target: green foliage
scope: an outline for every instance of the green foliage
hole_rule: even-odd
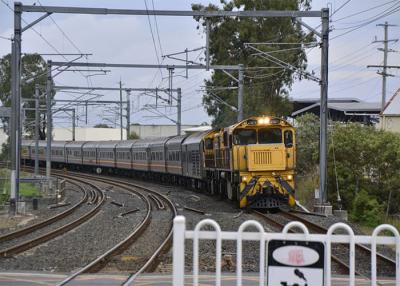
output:
[[[102,123],[95,125],[94,128],[112,128],[106,124]]]
[[[329,124],[328,149],[328,198],[335,208],[339,207],[337,200],[337,184],[338,186],[343,208],[348,210],[353,219],[366,224],[374,223],[372,216],[380,214],[375,219],[381,219],[383,210],[388,210],[390,215],[400,212],[400,191],[400,144],[400,135],[380,130],[372,126],[368,126],[356,123],[342,123],[334,122]],[[311,115],[305,115],[297,119],[297,159],[298,173],[303,176],[318,177],[319,126],[318,117]],[[311,192],[318,187],[318,179],[313,186],[307,185]],[[390,205],[388,205],[389,192],[392,191]]]
[[[383,209],[376,199],[371,197],[365,190],[361,190],[355,197],[352,208],[351,217],[353,221],[358,222],[370,227],[374,227],[381,223],[382,223],[383,213]]]
[[[308,113],[296,119],[297,133],[296,131],[297,145],[297,170],[299,174],[304,175],[317,175],[318,170],[316,167],[318,163],[319,157],[319,149],[318,151],[319,143],[319,117],[311,113]]]
[[[42,88],[41,92],[45,92],[43,87],[46,85],[46,63],[40,55],[36,54],[25,54],[21,60],[21,95],[22,99],[34,99],[35,85],[39,84]],[[3,106],[11,107],[11,55],[9,54],[0,59],[0,99],[3,105]],[[41,113],[40,140],[45,139],[45,130],[46,126],[45,113]],[[35,114],[34,110],[28,110],[25,112],[26,118],[26,122],[34,122]],[[28,135],[33,136],[34,130],[34,125],[31,124],[26,126],[26,131]],[[34,101],[26,101],[23,107],[30,108],[34,108],[35,104]],[[8,118],[7,120],[3,120],[4,124],[8,125]],[[54,94],[52,94],[53,98]]]
[[[1,170],[0,168],[0,204],[3,204],[9,200],[10,184],[10,171],[7,169],[2,168]],[[25,197],[39,197],[40,195],[39,189],[34,184],[30,183],[20,183],[20,196]],[[21,174],[24,176],[28,176],[28,174]]]
[[[232,65],[243,64],[246,68],[253,67],[265,67],[261,69],[246,69],[244,81],[244,117],[265,114],[280,116],[289,114],[291,108],[288,98],[288,93],[296,76],[293,71],[279,68],[276,64],[261,57],[253,55],[254,51],[245,47],[245,43],[260,42],[276,42],[281,43],[288,42],[292,43],[309,42],[313,40],[312,35],[306,36],[298,22],[288,17],[276,18],[219,18],[210,18],[210,58],[211,64],[223,64]],[[229,1],[221,0],[221,7],[211,4],[204,6],[200,4],[192,4],[192,10],[199,10],[214,11],[220,9],[231,11],[235,9],[254,10],[302,10],[310,8],[310,0],[276,0],[272,1],[254,0],[235,0]],[[236,114],[230,108],[216,100],[214,93],[232,106],[237,106],[237,90],[207,91],[203,98],[203,102],[209,115],[214,118],[212,124],[217,127],[230,125],[236,121]],[[300,48],[273,53],[276,57],[297,67],[301,70],[305,70],[307,61],[305,51]],[[207,86],[225,87],[229,86],[236,87],[238,83],[221,71],[216,71],[212,75],[210,80],[206,81]],[[280,44],[276,45],[262,45],[256,47],[266,52],[287,49],[287,45]],[[195,16],[200,26],[205,27],[205,20]],[[238,73],[232,72],[232,76],[238,77]]]
[[[133,131],[132,130],[128,136],[128,140],[131,140],[140,139],[140,136],[136,133]]]

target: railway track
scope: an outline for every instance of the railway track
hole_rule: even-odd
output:
[[[0,249],[0,257],[6,258],[7,257],[11,257],[55,238],[79,226],[91,218],[98,212],[105,201],[104,193],[94,185],[90,185],[90,189],[81,187],[84,194],[81,200],[71,208],[61,213],[41,222],[29,226],[4,235],[0,237],[0,240],[4,247]],[[65,223],[52,229],[55,224],[60,222],[84,205],[87,201],[94,205],[94,207],[85,212],[77,218],[71,221]],[[50,228],[50,230],[43,232],[43,228]],[[24,239],[24,237],[28,237],[28,235],[33,236],[33,238]],[[85,182],[81,181],[79,182],[83,183]]]
[[[69,183],[74,185],[78,187],[83,194],[80,201],[74,205],[70,208],[60,213],[42,221],[14,231],[4,234],[0,238],[0,243],[14,239],[35,231],[46,226],[55,222],[69,215],[83,204],[88,200],[88,193],[86,189],[77,184],[72,181],[68,181]]]
[[[77,173],[73,173],[73,177],[83,177],[92,181],[105,183],[114,187],[120,188],[132,193],[140,198],[145,202],[146,208],[146,214],[144,218],[136,228],[123,240],[74,273],[56,285],[65,285],[78,276],[84,273],[97,272],[104,268],[110,261],[114,257],[122,253],[127,249],[149,228],[152,223],[152,212],[154,209],[159,210],[171,209],[171,216],[169,228],[167,236],[163,240],[148,256],[145,262],[133,273],[131,273],[123,284],[126,285],[131,285],[136,279],[139,274],[148,271],[152,271],[158,264],[157,257],[169,249],[171,244],[173,229],[173,219],[177,213],[174,203],[165,196],[153,190],[136,184],[125,182],[122,183],[117,180],[114,180],[109,178],[105,179],[100,177],[87,174],[83,176]],[[58,175],[57,171],[55,174]]]
[[[356,254],[355,259],[356,259],[356,263],[362,270],[360,271],[363,275],[370,276],[370,264],[365,264],[364,261],[370,261],[371,257],[371,249],[365,245],[359,244],[355,245]],[[282,212],[281,214],[289,220],[296,220],[301,222],[307,226],[311,232],[322,234],[327,233],[328,229],[297,214],[289,212]],[[391,276],[395,274],[396,265],[396,261],[386,256],[381,253],[377,252],[376,254],[377,258],[377,262],[380,267],[385,276]],[[332,251],[342,251],[339,247],[343,249],[345,253],[349,253],[349,249],[348,245],[342,244],[336,246],[332,245]],[[360,267],[361,265],[364,267]]]

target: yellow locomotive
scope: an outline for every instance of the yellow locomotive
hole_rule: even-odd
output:
[[[212,131],[203,137],[204,162],[205,172],[211,193],[218,193],[226,195],[231,200],[238,201],[241,208],[263,208],[268,209],[295,205],[295,183],[294,178],[296,159],[295,130],[293,126],[281,118],[265,116],[261,117],[252,117],[231,126],[218,130]]]

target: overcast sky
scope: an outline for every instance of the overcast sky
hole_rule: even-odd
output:
[[[161,55],[202,47],[205,43],[205,38],[201,31],[196,29],[197,23],[189,17],[106,16],[58,14],[44,20],[23,34],[22,52],[55,53],[90,53],[89,62],[158,64],[158,62],[173,63],[169,60],[163,60]],[[312,10],[319,10],[323,7],[329,7],[333,13],[331,25],[329,57],[329,97],[354,97],[369,101],[380,101],[381,93],[382,77],[376,74],[377,69],[366,69],[367,64],[383,64],[383,52],[376,50],[382,47],[383,43],[371,43],[376,39],[383,40],[383,27],[375,26],[386,21],[391,24],[400,25],[400,0],[337,0],[329,1],[313,0]],[[126,87],[168,87],[167,71],[144,69],[113,69],[107,76],[91,73],[80,73],[66,72],[55,77],[56,85],[101,86],[117,86],[120,79]],[[205,78],[209,77],[209,72],[201,70],[189,71],[189,78],[175,77],[173,83],[174,87],[181,87],[183,92],[182,113],[183,124],[197,124],[211,121],[201,106],[201,87]],[[25,4],[52,5],[136,9],[146,9],[145,2],[149,9],[156,9],[189,10],[192,3],[218,3],[219,1],[148,0],[144,1],[93,1],[74,0],[64,1],[43,0],[39,1],[21,1]],[[173,124],[167,118],[156,118],[149,112],[140,111],[144,105],[156,103],[152,97],[136,94],[131,95],[133,112],[131,122],[146,124],[158,123]],[[13,13],[6,5],[14,6],[10,0],[0,0],[0,37],[10,38],[12,34]],[[319,85],[312,81],[303,80],[294,84],[290,95],[294,98],[319,97]],[[116,116],[110,105],[106,109],[97,107],[89,109],[89,126],[99,123],[115,122]],[[319,76],[320,68],[320,48],[314,48],[308,52],[309,69]],[[388,98],[400,87],[399,69],[394,69],[389,71],[395,77],[388,77]],[[389,53],[388,65],[400,65],[400,42],[389,42],[389,48],[398,51]],[[10,52],[10,40],[0,38],[0,57]],[[97,92],[103,95],[100,99],[119,100],[119,92]],[[389,27],[389,39],[400,39],[400,27]],[[79,94],[58,93],[56,99],[70,99],[79,97]],[[40,14],[24,13],[22,18],[28,23],[37,18]],[[320,19],[304,19],[302,20],[315,28],[319,25]],[[55,121],[58,126],[71,124],[66,116]],[[190,54],[192,60],[200,60],[203,56],[202,50]],[[165,108],[172,119],[176,119],[176,108]],[[84,111],[80,109],[78,126],[84,126]],[[45,59],[66,60],[59,56],[46,57]],[[174,75],[184,75],[184,71],[177,70]],[[74,57],[65,57],[70,61]]]

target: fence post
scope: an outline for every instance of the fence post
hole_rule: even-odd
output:
[[[173,286],[184,286],[185,272],[185,216],[178,216],[174,218],[173,235]]]
[[[386,224],[382,224],[375,228],[372,234],[371,249],[371,285],[373,286],[377,286],[377,263],[376,254],[377,242],[377,238],[380,232],[385,231],[390,231],[395,236],[396,242],[396,286],[400,286],[400,267],[399,263],[400,249],[400,235],[397,229],[394,227],[390,225]]]

